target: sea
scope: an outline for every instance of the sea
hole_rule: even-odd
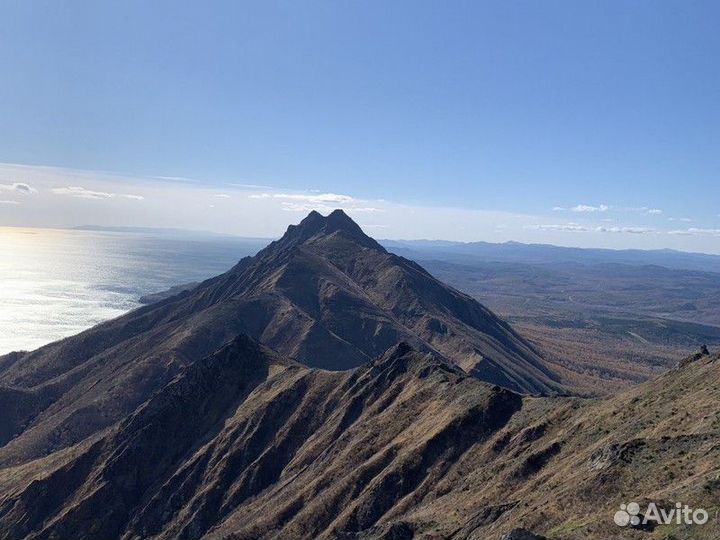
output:
[[[198,233],[168,232],[139,232],[0,227],[0,355],[16,350],[30,350],[74,334],[139,307],[139,298],[144,295],[165,290],[174,285],[200,281],[228,270],[242,257],[254,254],[268,243],[269,239],[254,239]]]

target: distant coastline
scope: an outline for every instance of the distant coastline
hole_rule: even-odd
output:
[[[237,240],[260,241],[271,242],[273,238],[255,237],[248,237],[203,230],[197,230],[178,228],[147,227],[133,226],[107,226],[90,224],[71,227],[68,230],[100,232],[138,234],[185,237],[222,238]]]

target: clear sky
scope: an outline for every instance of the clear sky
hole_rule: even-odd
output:
[[[7,0],[0,8],[0,163],[0,225],[62,226],[101,221],[105,224],[180,226],[256,235],[275,235],[307,209],[343,206],[377,237],[541,241],[570,245],[664,247],[720,252],[720,3],[712,1],[498,1],[216,2],[67,0],[63,1]]]

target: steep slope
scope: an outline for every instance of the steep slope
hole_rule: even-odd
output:
[[[472,447],[438,486],[439,498],[425,500],[423,504],[402,517],[420,530],[431,530],[442,537],[473,540],[496,538],[518,526],[555,539],[712,539],[720,536],[720,523],[716,516],[720,503],[720,355],[698,355],[688,363],[614,397],[598,400],[585,400],[574,398],[523,398],[523,408],[490,440]],[[655,527],[618,527],[613,519],[620,505],[635,501],[643,508],[651,501],[667,511],[679,503],[707,510],[712,519],[705,525],[672,524]],[[447,516],[440,524],[438,516]]]
[[[351,464],[343,463],[330,448],[328,460],[316,462],[244,505],[207,535],[215,539],[240,538],[431,538],[479,540],[499,537],[519,527],[557,539],[661,538],[694,539],[719,537],[720,525],[715,516],[720,505],[720,357],[699,354],[677,369],[611,399],[595,400],[525,397],[520,404],[507,397],[513,411],[511,417],[493,422],[491,430],[471,430],[485,416],[474,414],[452,438],[458,451],[441,456],[442,466],[420,483],[413,482],[412,468],[403,465],[401,475],[387,479],[394,469],[384,467],[369,486],[337,473],[337,469],[364,468],[362,452]],[[644,528],[620,528],[612,520],[621,504],[636,501],[643,507],[652,501],[669,510],[679,503],[708,510],[712,518],[706,525],[675,524]],[[485,393],[490,389],[460,376],[453,384],[464,386],[465,396]],[[315,519],[327,508],[335,517],[331,528],[314,528]],[[368,520],[356,520],[354,498],[360,499],[361,508],[380,506],[380,513],[361,513]],[[326,493],[342,492],[346,488],[356,489],[352,500],[327,498]],[[408,489],[399,500],[394,498],[396,485]],[[355,449],[369,448],[364,439],[348,446]],[[455,422],[468,417],[458,413]],[[390,419],[400,413],[392,410]],[[378,499],[367,503],[368,496]]]
[[[650,530],[617,527],[612,520],[621,503],[654,501],[670,509],[676,501],[713,511],[720,506],[720,357],[700,353],[662,377],[607,400],[559,397],[525,397],[476,380],[437,356],[400,344],[367,365],[345,372],[321,371],[288,361],[250,339],[240,337],[187,368],[128,417],[83,442],[27,464],[0,469],[0,531],[11,538],[102,538],[313,539],[317,538],[352,539],[428,538],[462,540],[496,538],[520,526],[551,538],[716,538],[720,530],[715,519],[703,526],[672,525]]]
[[[250,334],[280,352],[312,367],[347,369],[362,364],[403,339],[425,350],[434,350],[479,377],[522,392],[545,393],[562,390],[559,378],[546,366],[537,351],[506,324],[473,299],[439,282],[415,263],[391,254],[369,237],[339,209],[325,218],[315,211],[253,258],[246,258],[228,272],[193,289],[76,336],[10,361],[0,361],[0,383],[24,387],[44,382],[86,363],[122,343],[121,349],[112,356],[126,356],[124,350],[139,340],[143,354],[152,355],[160,351],[182,364],[190,358],[207,354],[238,333]]]
[[[242,259],[233,269],[194,288],[38,350],[0,357],[0,400],[13,398],[13,415],[0,424],[0,466],[18,464],[76,444],[128,415],[188,366],[211,353],[240,334],[247,334],[286,356],[309,366],[338,370],[361,365],[402,340],[419,350],[431,351],[473,373],[477,377],[520,392],[549,393],[565,391],[559,379],[534,348],[507,325],[471,298],[439,282],[417,265],[387,252],[340,210],[324,217],[314,212],[254,257]]]
[[[282,359],[248,338],[240,337],[187,369],[129,417],[98,436],[27,465],[0,470],[0,529],[13,538],[147,538],[198,538],[224,521],[239,519],[238,508],[266,490],[281,499],[281,516],[255,527],[267,533],[266,527],[285,528],[288,537],[315,535],[341,528],[361,529],[371,525],[409,495],[428,491],[445,470],[472,444],[496,432],[522,406],[519,395],[480,383],[428,353],[418,353],[402,343],[374,362],[350,372],[316,371]],[[312,471],[323,471],[323,481],[307,482],[297,494],[282,494],[282,485]],[[341,517],[328,502],[347,507]]]

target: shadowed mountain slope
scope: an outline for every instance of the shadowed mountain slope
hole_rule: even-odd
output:
[[[368,365],[346,372],[317,371],[285,360],[248,338],[240,337],[191,366],[120,423],[74,447],[67,448],[39,461],[0,472],[0,479],[5,495],[0,497],[0,528],[12,537],[198,538],[226,520],[237,517],[238,508],[266,490],[274,491],[312,470],[324,470],[324,481],[310,483],[291,498],[282,495],[288,537],[345,528],[369,527],[411,492],[426,491],[470,445],[498,430],[521,407],[521,397],[498,387],[490,388],[428,353],[416,352],[403,343]],[[338,517],[333,510],[320,511],[311,500],[321,494],[334,504],[349,505],[344,516]]]
[[[0,530],[10,538],[99,538],[316,539],[430,539],[477,540],[497,537],[520,526],[553,538],[665,538],[669,530],[645,531],[619,528],[611,522],[620,502],[655,500],[671,507],[675,500],[710,509],[719,506],[720,445],[719,400],[720,360],[703,352],[690,358],[677,369],[611,399],[595,400],[561,397],[525,397],[479,381],[434,355],[400,344],[368,364],[343,373],[312,369],[284,359],[251,339],[241,336],[190,366],[121,421],[79,443],[32,462],[0,469]],[[699,528],[673,527],[675,538],[711,538],[719,532],[715,521]]]

